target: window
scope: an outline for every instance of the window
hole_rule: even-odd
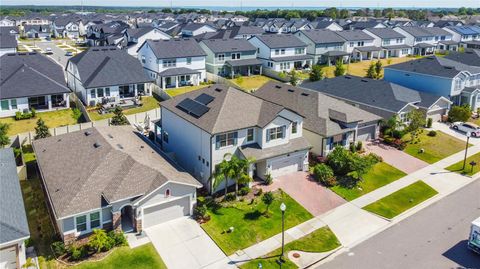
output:
[[[296,48],[295,50],[295,54],[298,54],[296,55],[300,54],[304,54],[305,49],[303,48]]]
[[[105,88],[105,94],[108,98],[110,95],[110,88]]]
[[[146,62],[145,58],[146,57],[142,55],[141,58],[141,62],[144,63]]]
[[[231,56],[231,57],[233,60],[236,59],[240,59],[240,53],[233,53]]]
[[[257,48],[257,53],[260,53],[260,48]]]
[[[167,132],[163,132],[163,141],[167,143],[169,142],[168,137],[168,133]]]
[[[163,67],[175,67],[176,65],[176,59],[171,59],[167,60],[163,60]]]
[[[364,46],[364,41],[359,41],[358,43],[357,41],[357,46],[362,47],[360,46]]]
[[[76,217],[76,228],[77,232],[79,232],[86,231],[87,229],[87,222],[86,224],[87,216],[85,215],[81,216]]]
[[[247,142],[252,142],[254,139],[254,129],[252,128],[250,129],[248,129],[247,132],[247,139],[246,137]]]
[[[92,229],[100,227],[100,212],[90,213],[90,228]]]
[[[236,145],[237,141],[237,132],[230,132],[232,133],[221,134],[216,136],[216,149],[217,149],[229,146]]]
[[[90,94],[91,98],[96,98],[95,89],[91,89],[93,90],[90,90]]]
[[[276,49],[275,51],[275,55],[279,55],[280,54],[280,50]]]
[[[352,47],[354,47],[354,42],[350,42],[349,46]]]
[[[268,132],[267,137],[270,139],[268,140],[282,139],[284,136],[284,127],[286,126],[282,126],[280,127],[276,127],[269,129],[268,128]]]
[[[11,109],[17,109],[17,100],[15,99],[11,99],[10,101]]]
[[[1,100],[1,109],[4,110],[9,110],[9,101],[7,100]]]
[[[98,97],[104,97],[104,93],[103,88],[99,88],[98,87],[97,92]]]
[[[166,189],[165,193],[165,197],[170,197],[171,193],[170,189]]]
[[[285,53],[285,49],[281,49],[281,54],[284,55]]]
[[[298,123],[297,122],[293,122],[292,125],[292,134],[296,134],[297,133]]]
[[[192,63],[192,59],[193,58],[189,57],[187,58],[186,59],[187,65],[191,65]]]
[[[396,41],[396,43],[402,43],[403,41],[403,39],[401,38],[397,38]]]
[[[273,62],[268,62],[267,65],[268,67],[273,68]]]
[[[383,41],[383,45],[390,45],[390,41],[392,41],[390,39],[386,39]]]
[[[223,54],[218,54],[218,60],[220,61],[224,61],[225,59],[225,55]]]

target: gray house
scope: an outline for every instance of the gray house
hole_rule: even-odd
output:
[[[262,68],[262,62],[257,59],[257,50],[251,43],[244,39],[212,39],[208,40],[204,40],[199,43],[207,54],[206,59],[206,68],[207,72],[223,76],[228,76],[232,78],[238,75],[249,76],[252,74],[261,74]]]
[[[12,148],[0,149],[0,196],[3,200],[0,204],[0,267],[7,269],[22,268],[26,261],[25,252],[25,242],[30,236],[28,224],[17,171],[14,154]]]
[[[115,127],[98,127],[34,141],[33,145],[52,217],[55,222],[56,229],[66,243],[70,243],[81,237],[89,234],[96,228],[122,230],[126,232],[139,231],[170,220],[191,214],[196,202],[196,189],[202,185],[149,143],[144,137],[137,133],[129,126],[117,126]]]
[[[317,29],[313,30],[306,30],[297,32],[296,35],[298,37],[307,44],[307,55],[314,56],[314,64],[322,64],[327,63],[328,65],[335,64],[336,61],[340,60],[344,61],[348,60],[350,54],[346,52],[345,47],[346,40],[337,34],[333,31],[326,29]]]

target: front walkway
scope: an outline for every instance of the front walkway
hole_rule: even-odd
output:
[[[365,143],[365,148],[366,152],[370,152],[378,155],[382,157],[383,161],[408,174],[412,173],[421,169],[428,166],[429,164],[406,153],[402,151],[388,145],[382,143],[378,141],[370,141]]]
[[[329,189],[316,182],[307,172],[296,172],[276,178],[275,178],[272,184],[268,186],[258,186],[265,191],[271,191],[280,188],[299,203],[313,215],[317,216],[324,213],[345,203],[346,201]]]

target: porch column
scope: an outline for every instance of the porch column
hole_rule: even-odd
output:
[[[363,59],[363,53],[360,53],[360,61],[364,60]]]
[[[179,85],[178,81],[179,79],[178,78],[180,77],[176,76],[175,77],[175,88],[178,88]]]
[[[165,82],[165,77],[161,77],[161,79],[162,89],[165,90],[166,89]]]
[[[195,78],[194,85],[196,86],[200,85],[200,83],[199,74],[195,74],[194,76]]]
[[[247,73],[249,77],[251,73],[251,68],[249,65],[247,68]]]
[[[122,231],[121,218],[121,211],[115,211],[117,212],[112,212],[112,221],[113,227],[112,227],[114,231],[120,232]]]
[[[64,95],[64,99],[66,103],[66,108],[70,108],[70,102],[69,98],[70,100],[70,95],[66,93]]]
[[[262,65],[260,65],[260,75],[262,75]]]
[[[51,110],[52,108],[52,104],[51,95],[48,95],[47,98],[48,105],[48,109]]]
[[[378,57],[376,58],[380,59],[381,57],[380,58],[381,54],[381,51],[376,52],[378,53]]]
[[[134,96],[137,96],[138,94],[137,84],[134,84]]]
[[[234,76],[234,69],[232,66],[231,71],[231,77],[233,80]]]

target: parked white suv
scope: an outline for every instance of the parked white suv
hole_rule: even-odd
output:
[[[480,137],[480,127],[477,125],[473,123],[467,122],[455,122],[452,127],[453,129],[461,131],[461,132],[470,133],[472,137]]]

